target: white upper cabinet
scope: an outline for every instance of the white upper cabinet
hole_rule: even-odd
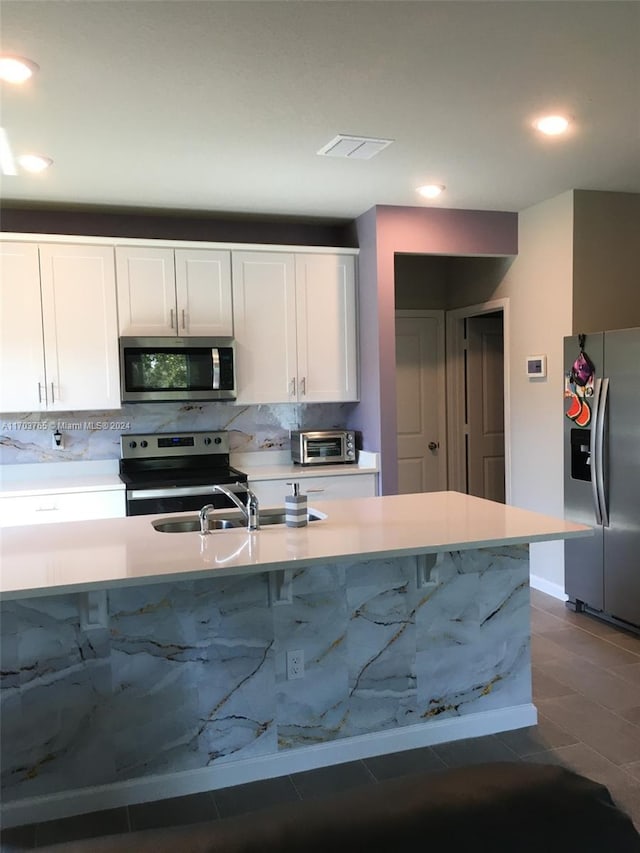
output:
[[[356,319],[355,269],[353,256],[328,254],[261,252],[234,252],[232,257],[234,322],[236,344],[238,403],[329,402],[357,400]]]
[[[233,271],[233,303],[236,350],[236,373],[237,401],[241,403],[269,403],[296,400],[297,367],[296,352],[295,267],[294,256],[286,253],[266,252],[234,252],[232,257]]]
[[[45,380],[38,245],[22,243],[1,243],[0,251],[0,412],[38,411],[44,409]]]
[[[358,400],[357,376],[356,302],[354,260],[352,256],[340,256],[325,254],[300,254],[295,257],[296,271],[297,362],[298,376],[298,399],[305,402],[353,401]]]
[[[201,249],[182,249],[118,246],[116,250],[117,285],[120,334],[130,336],[231,336],[233,332],[230,255],[230,251]]]
[[[96,410],[120,408],[116,302],[113,249],[108,247],[61,244],[0,244],[2,259],[2,318],[0,410],[4,412]]]

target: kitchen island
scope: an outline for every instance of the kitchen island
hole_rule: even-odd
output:
[[[2,533],[2,771],[4,824],[8,825],[220,787],[392,751],[531,725],[537,718],[530,691],[528,543],[589,534],[589,528],[452,492],[327,502],[316,506],[326,517],[297,530],[273,525],[251,533],[241,528],[210,533],[158,533],[150,516],[3,529]],[[287,651],[302,651],[303,678],[287,678]]]

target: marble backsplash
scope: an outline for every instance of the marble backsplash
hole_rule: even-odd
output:
[[[289,449],[289,429],[336,428],[345,427],[350,413],[357,404],[353,403],[317,404],[237,405],[226,403],[157,403],[153,404],[129,404],[116,411],[91,412],[15,413],[0,416],[0,465],[43,462],[67,462],[120,459],[120,435],[128,433],[163,432],[199,430],[225,430],[229,432],[231,452],[250,452]],[[53,434],[57,430],[63,435],[63,449],[54,446]]]

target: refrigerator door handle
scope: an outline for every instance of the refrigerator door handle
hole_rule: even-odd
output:
[[[604,472],[604,445],[605,419],[607,411],[608,400],[609,382],[609,378],[603,378],[600,397],[596,415],[596,467],[595,471],[602,522],[604,526],[609,526],[609,520]]]
[[[598,418],[601,406],[600,401],[602,386],[602,379],[596,379],[594,390],[593,401],[592,427],[590,433],[590,454],[592,495],[596,521],[597,526],[602,524],[602,516],[600,498],[598,468]]]

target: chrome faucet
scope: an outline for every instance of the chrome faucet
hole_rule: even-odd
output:
[[[215,509],[214,504],[207,504],[200,509],[199,515],[200,529],[200,533],[203,535],[209,534],[210,532],[208,525],[208,514]]]
[[[248,487],[243,484],[237,483],[235,487],[244,490],[247,496],[246,504],[244,504],[232,490],[222,485],[215,485],[212,491],[222,493],[232,501],[240,510],[247,521],[247,530],[259,530],[259,509],[258,498]],[[210,532],[208,528],[208,515],[215,507],[211,504],[207,504],[200,510],[199,517],[201,534],[206,534]]]

